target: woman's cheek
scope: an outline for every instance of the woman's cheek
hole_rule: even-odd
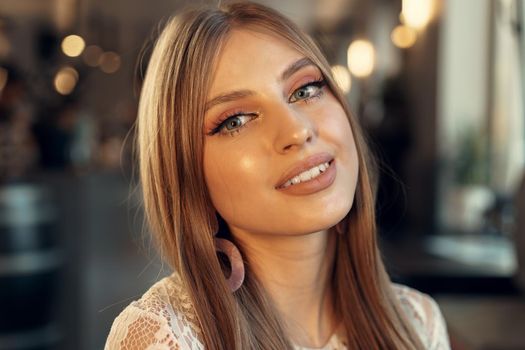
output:
[[[331,103],[327,103],[322,106],[316,114],[322,117],[319,120],[319,128],[324,131],[325,134],[329,139],[338,143],[347,142],[352,135],[349,122],[344,111],[337,101]]]
[[[254,155],[245,155],[251,152],[243,152],[244,154],[235,151],[243,147],[235,148],[228,151],[222,152],[222,157],[217,156],[220,160],[214,161],[207,177],[208,186],[210,191],[213,203],[218,211],[225,211],[225,216],[227,212],[235,211],[233,207],[247,201],[249,196],[252,192],[257,190],[257,182],[260,177],[260,170],[258,166],[257,159]],[[251,188],[251,191],[247,191],[246,188]]]

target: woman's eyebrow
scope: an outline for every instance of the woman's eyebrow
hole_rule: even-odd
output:
[[[256,93],[251,90],[237,90],[218,95],[206,103],[205,111],[207,111],[216,105],[252,96]],[[303,57],[292,63],[281,73],[279,80],[282,82],[289,78],[295,73],[301,69],[307,66],[316,66],[309,58]]]
[[[301,69],[306,66],[316,66],[309,58],[305,57],[299,59],[291,64],[283,71],[281,75],[280,80],[283,81],[289,78],[295,73]]]
[[[249,90],[237,90],[235,91],[230,92],[222,94],[221,94],[207,102],[205,110],[207,111],[216,105],[223,103],[229,102],[244,98],[251,96],[255,94],[253,91]]]

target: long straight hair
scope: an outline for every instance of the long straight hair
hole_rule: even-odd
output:
[[[316,44],[293,23],[272,9],[251,2],[237,2],[185,11],[168,21],[155,44],[142,87],[139,106],[137,136],[140,166],[140,173],[146,216],[162,258],[179,274],[183,285],[190,297],[201,329],[202,341],[207,349],[229,350],[234,349],[293,349],[284,324],[269,296],[246,263],[246,280],[235,293],[231,293],[226,283],[224,272],[228,267],[217,255],[212,238],[219,228],[218,219],[210,199],[204,177],[203,163],[205,103],[214,71],[214,65],[232,29],[247,29],[261,31],[285,40],[295,49],[311,60],[320,68],[330,88],[348,116],[358,152],[359,172],[353,207],[344,219],[329,231],[337,236],[337,245],[331,279],[335,309],[339,311],[347,335],[349,348],[362,349],[423,349],[421,342],[406,316],[394,292],[377,247],[375,216],[375,163],[370,155],[360,126],[352,115],[343,95],[335,84],[328,64]]]

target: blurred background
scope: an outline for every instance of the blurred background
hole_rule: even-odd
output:
[[[320,43],[348,100],[364,126],[381,165],[377,210],[384,258],[393,279],[432,295],[439,303],[447,321],[454,349],[525,349],[525,87],[525,8],[522,0],[271,0],[259,1],[277,9],[294,20]],[[0,349],[101,349],[115,316],[157,280],[171,272],[158,258],[144,231],[132,151],[131,129],[135,120],[140,79],[160,23],[191,2],[179,0],[0,0]]]

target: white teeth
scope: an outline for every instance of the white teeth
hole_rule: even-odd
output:
[[[326,169],[331,165],[327,162],[326,162],[305,171],[294,177],[286,182],[282,187],[284,188],[304,182],[312,179],[318,176],[322,173],[326,171]]]
[[[316,177],[321,173],[319,167],[315,167],[309,170],[310,176],[311,178],[315,178]]]
[[[307,181],[311,179],[311,175],[309,171],[310,170],[308,170],[304,172],[299,175],[299,177],[301,181],[302,182],[303,182]]]

